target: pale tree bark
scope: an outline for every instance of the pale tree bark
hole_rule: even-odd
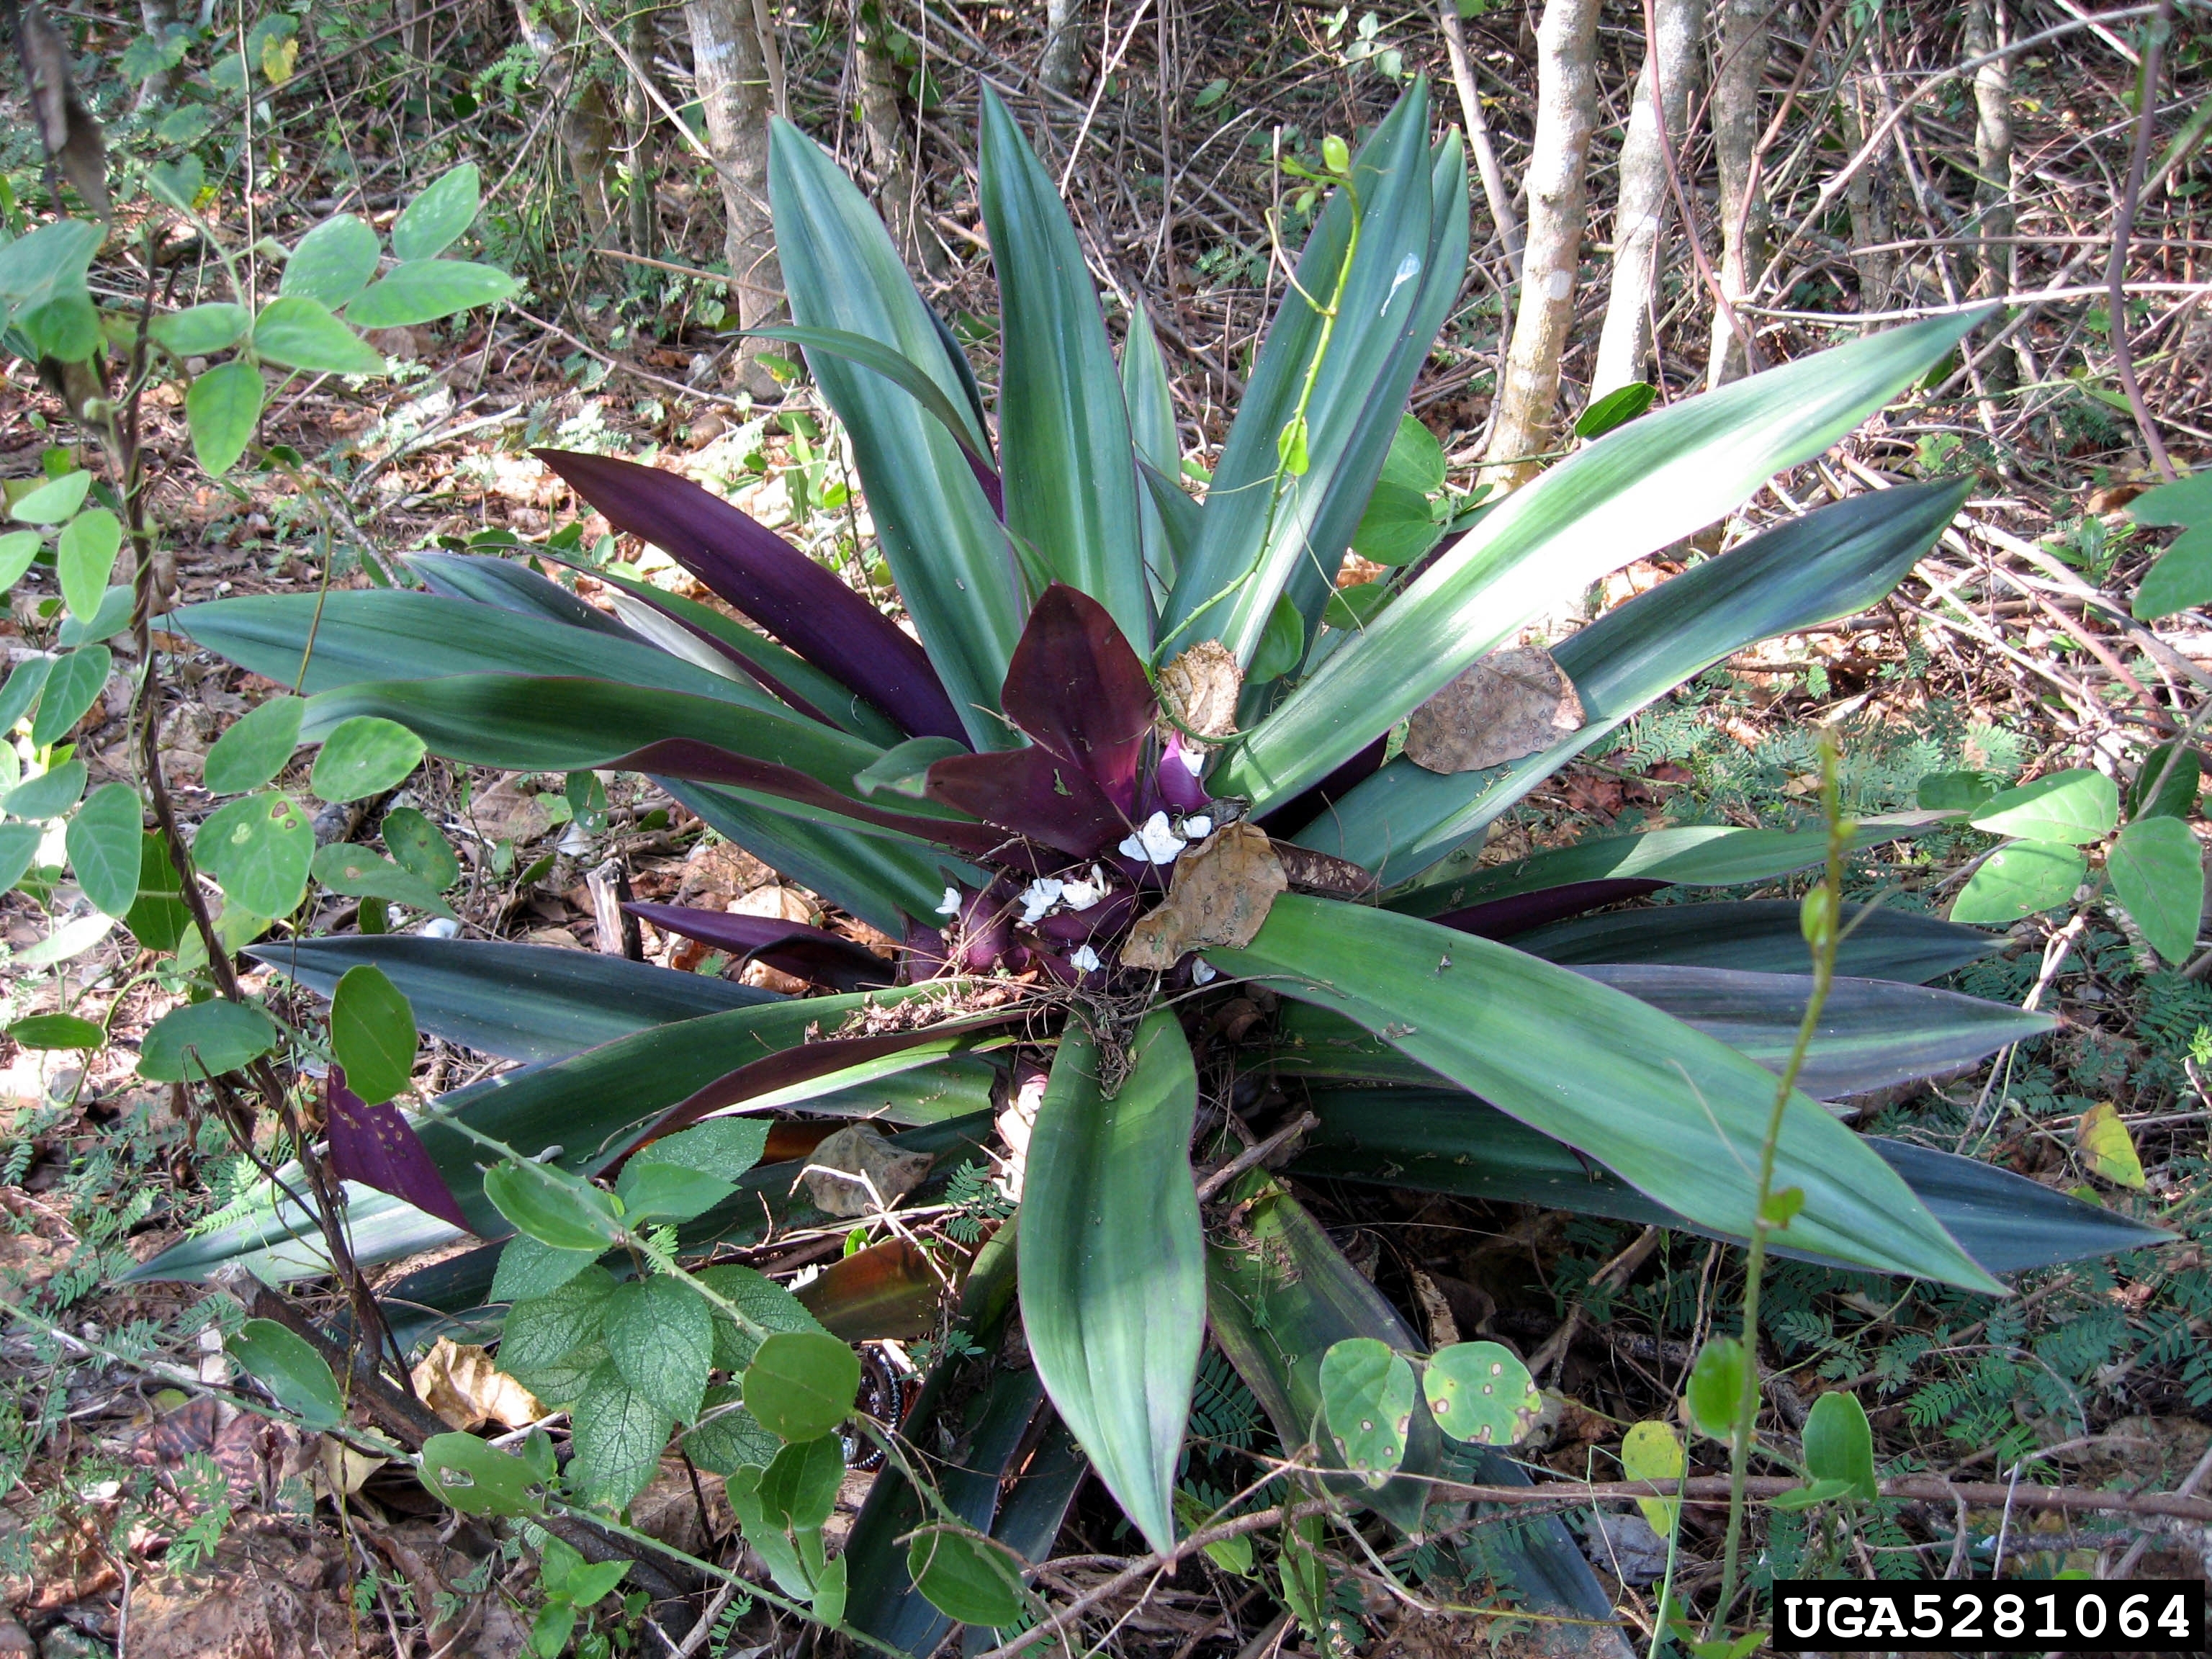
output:
[[[172,0],[140,0],[140,12],[145,34],[151,40],[163,40],[177,19]],[[172,91],[174,71],[164,70],[150,76],[140,84],[134,107],[143,112],[167,100]]]
[[[903,115],[902,102],[902,73],[884,44],[889,30],[874,0],[856,0],[853,7],[854,64],[860,118],[870,167],[878,181],[878,207],[894,242],[908,260],[934,274],[945,264],[943,246],[927,228],[915,152],[919,139]]]
[[[1884,250],[1894,240],[1891,210],[1892,189],[1887,151],[1879,151],[1857,169],[1846,185],[1845,198],[1850,219],[1853,262],[1858,275],[1860,311],[1868,313],[1885,309],[1895,276],[1895,252]],[[1850,77],[1841,104],[1848,150],[1854,156],[1865,148],[1879,119],[1877,99],[1868,76],[1856,72]]]
[[[643,258],[654,258],[657,252],[658,112],[648,100],[645,87],[634,77],[626,92],[624,112],[629,137],[628,251]],[[660,37],[655,11],[642,3],[631,15],[625,44],[632,64],[648,72],[658,53]]]
[[[1485,477],[1500,486],[1518,484],[1538,470],[1531,457],[1549,447],[1558,399],[1560,360],[1571,320],[1573,296],[1586,218],[1586,167],[1596,115],[1595,52],[1599,0],[1547,0],[1538,30],[1538,113],[1528,173],[1528,214],[1520,298],[1498,394],[1498,409],[1486,453]]]
[[[776,101],[756,9],[745,0],[687,0],[684,9],[691,40],[696,90],[705,118],[708,147],[720,180],[726,216],[725,247],[739,326],[751,328],[771,320],[782,307],[782,289],[768,200],[769,123]],[[755,362],[768,343],[748,340],[739,356],[745,385],[757,392],[769,391],[774,382]]]
[[[1767,215],[1765,196],[1754,176],[1759,99],[1769,51],[1766,0],[1721,0],[1711,100],[1713,142],[1718,173],[1722,248],[1718,282],[1730,307],[1746,297],[1766,237]],[[1731,325],[1729,312],[1717,306],[1707,374],[1709,388],[1743,375],[1750,363],[1748,344]]]
[[[1469,144],[1493,227],[1514,282],[1520,279],[1523,246],[1522,231],[1513,204],[1513,193],[1498,159],[1486,120],[1456,0],[1439,0],[1439,20]]]
[[[1982,240],[1975,293],[1989,298],[2014,290],[2018,266],[2014,203],[2013,143],[2009,58],[1997,57],[1974,71],[1973,86],[1977,111],[1975,141],[1978,179],[1976,198],[1978,232]],[[1969,59],[1988,56],[2007,43],[2008,21],[1996,0],[1970,0],[1964,33],[1965,52]],[[1993,354],[1984,369],[1986,382],[1999,388],[2012,385],[2011,364],[2002,354]]]
[[[1633,90],[1632,113],[1620,158],[1620,198],[1613,238],[1613,270],[1590,393],[1591,400],[1643,378],[1654,349],[1652,319],[1655,285],[1672,202],[1667,151],[1678,149],[1686,128],[1689,98],[1695,80],[1704,21],[1703,0],[1653,0],[1654,33]]]
[[[1082,0],[1047,0],[1047,35],[1038,69],[1039,76],[1047,85],[1064,93],[1073,93],[1080,82],[1086,6]]]

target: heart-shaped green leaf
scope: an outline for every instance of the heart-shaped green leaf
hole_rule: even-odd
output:
[[[1327,1424],[1347,1468],[1362,1475],[1371,1486],[1381,1486],[1397,1470],[1405,1455],[1416,1389],[1412,1365],[1384,1341],[1365,1337],[1345,1339],[1333,1345],[1323,1357],[1319,1381]]]
[[[1453,1344],[1437,1352],[1427,1363],[1422,1379],[1425,1397],[1438,1428],[1455,1439],[1488,1445],[1510,1445],[1527,1437],[1541,1410],[1541,1400],[1526,1366],[1503,1345],[1489,1342]]]

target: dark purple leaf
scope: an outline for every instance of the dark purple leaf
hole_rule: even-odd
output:
[[[907,978],[911,983],[943,976],[951,971],[950,948],[944,931],[908,917],[902,944],[907,954]]]
[[[869,1060],[887,1057],[950,1036],[985,1030],[1025,1016],[1026,1006],[1016,1005],[985,1014],[921,1029],[854,1037],[833,1037],[803,1042],[737,1069],[674,1105],[639,1134],[602,1173],[611,1174],[641,1146],[698,1122],[718,1110]]]
[[[967,449],[964,444],[961,447],[963,454],[997,518],[1003,523],[1005,516],[1004,490],[1002,480],[997,471],[982,459]]]
[[[764,667],[666,604],[647,584],[623,585],[618,591],[659,614],[702,641],[772,695],[798,712],[824,725],[836,725],[826,715],[769,673]],[[600,574],[587,564],[548,554],[541,556],[585,574],[597,577]]]
[[[1081,767],[1124,817],[1134,811],[1139,764],[1157,712],[1157,701],[1143,664],[1103,605],[1075,588],[1055,581],[1035,604],[1010,662],[1001,701],[1007,717],[1042,748]]]
[[[1128,834],[1127,817],[1078,764],[1041,745],[1021,750],[953,757],[933,763],[927,773],[928,796],[1018,835],[1078,858],[1091,857]]]
[[[1554,921],[1660,890],[1672,884],[1650,879],[1620,878],[1583,882],[1512,896],[1437,916],[1438,925],[1485,938],[1504,939]]]
[[[912,736],[935,735],[968,741],[957,714],[921,645],[800,550],[696,483],[672,474],[611,458],[543,448],[533,451],[617,527],[663,550],[722,599],[805,658],[872,702]]]
[[[1033,930],[1041,937],[1073,946],[1095,938],[1109,937],[1126,929],[1133,918],[1137,896],[1133,890],[1119,889],[1085,911],[1060,911],[1040,919]]]
[[[1358,751],[1316,784],[1257,821],[1273,836],[1287,838],[1326,811],[1329,803],[1376,772],[1383,763],[1388,738],[1387,733]]]
[[[963,823],[893,811],[843,794],[795,769],[738,756],[694,738],[665,739],[608,762],[609,768],[733,787],[775,795],[830,811],[858,822],[908,835],[978,857],[993,855],[1005,848],[1006,836],[987,824]],[[959,757],[966,761],[994,758],[978,756]]]
[[[1207,805],[1210,799],[1202,775],[1213,751],[1210,748],[1187,737],[1180,731],[1171,731],[1156,766],[1153,793],[1158,797],[1157,802],[1148,799],[1141,802],[1135,817],[1149,817],[1149,809],[1163,806],[1181,814],[1194,811]]]
[[[890,985],[895,973],[894,965],[853,941],[830,932],[780,918],[749,916],[710,910],[647,902],[629,902],[622,908],[663,929],[845,993]]]
[[[357,1182],[396,1197],[464,1231],[471,1231],[455,1198],[423,1144],[398,1108],[388,1102],[369,1107],[345,1086],[343,1068],[332,1065],[326,1083],[326,1121],[330,1167],[341,1180]]]

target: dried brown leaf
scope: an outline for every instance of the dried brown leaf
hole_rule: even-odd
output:
[[[871,1215],[892,1206],[921,1183],[934,1160],[928,1153],[902,1152],[893,1147],[872,1124],[860,1122],[844,1128],[822,1140],[811,1156],[800,1178],[817,1206],[830,1215],[846,1218]]]
[[[490,1421],[507,1429],[524,1427],[546,1414],[544,1407],[519,1382],[500,1371],[485,1347],[457,1344],[449,1337],[441,1337],[410,1374],[416,1390],[425,1404],[451,1427],[471,1432]]]
[[[1237,706],[1242,686],[1242,672],[1233,653],[1218,640],[1206,640],[1185,650],[1161,671],[1158,687],[1163,705],[1173,718],[1189,731],[1207,737],[1225,737],[1235,732]]]
[[[1188,951],[1213,946],[1242,947],[1250,943],[1265,921],[1274,898],[1290,886],[1281,860],[1265,833],[1249,823],[1231,823],[1179,859],[1167,901],[1135,923],[1119,957],[1126,967],[1165,970]]]
[[[106,160],[103,131],[84,106],[73,83],[66,42],[34,0],[25,0],[18,17],[18,46],[30,88],[33,111],[48,160],[74,185],[87,205],[104,222],[112,216],[112,205],[106,180]]]
[[[1453,775],[1499,765],[1544,750],[1581,728],[1585,714],[1572,684],[1547,651],[1534,647],[1496,650],[1473,665],[1415,710],[1411,718],[1404,752],[1412,763],[1431,772]]]

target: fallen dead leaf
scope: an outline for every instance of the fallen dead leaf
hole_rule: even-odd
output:
[[[1582,726],[1584,711],[1571,683],[1546,650],[1525,646],[1495,651],[1476,663],[1415,710],[1410,720],[1404,752],[1408,760],[1431,772],[1453,775],[1498,765],[1548,748]]]
[[[511,775],[476,797],[471,812],[471,822],[478,833],[493,842],[506,839],[522,846],[540,838],[551,829],[551,813],[543,796],[522,791],[518,781],[520,775]]]
[[[725,842],[697,848],[685,861],[674,903],[709,908],[727,908],[729,901],[775,879],[774,871],[766,864],[735,844]]]
[[[817,915],[801,894],[781,884],[767,884],[754,889],[732,899],[726,906],[727,914],[787,921],[813,926]]]
[[[1211,946],[1242,947],[1249,944],[1264,922],[1275,896],[1286,890],[1290,883],[1267,835],[1249,823],[1228,824],[1178,860],[1167,901],[1135,923],[1122,947],[1120,957],[1122,966],[1164,971],[1187,952]]]
[[[1206,640],[1182,652],[1159,673],[1158,691],[1166,710],[1183,726],[1204,737],[1226,737],[1235,731],[1237,705],[1242,685],[1242,671],[1233,653],[1218,640]]]
[[[929,1154],[898,1152],[872,1123],[856,1123],[836,1132],[817,1145],[800,1177],[817,1206],[833,1217],[854,1218],[888,1209],[921,1184],[934,1160]]]
[[[544,1407],[514,1379],[500,1371],[485,1347],[459,1344],[441,1336],[410,1374],[416,1390],[426,1405],[454,1430],[473,1431],[489,1421],[506,1429],[523,1428],[546,1414]]]

